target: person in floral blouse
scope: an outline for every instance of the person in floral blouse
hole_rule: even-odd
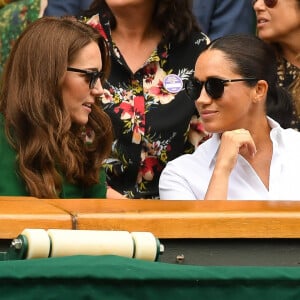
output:
[[[193,76],[196,58],[209,42],[208,38],[200,29],[192,13],[190,0],[133,0],[127,1],[95,0],[86,14],[89,24],[98,28],[110,45],[111,59],[111,72],[105,86],[105,92],[101,100],[103,108],[112,120],[115,135],[110,158],[106,160],[104,165],[106,170],[108,184],[118,191],[129,198],[158,198],[159,194],[158,187],[159,177],[167,162],[185,153],[192,153],[201,141],[205,140],[208,136],[204,131],[198,117],[194,103],[186,95],[184,91],[184,83]]]
[[[278,84],[281,86],[286,88],[292,95],[294,108],[292,121],[284,127],[291,127],[300,130],[300,41],[300,0],[255,0],[253,3],[253,7],[255,11],[257,20],[257,32],[259,37],[264,40],[271,43],[276,49],[278,60]],[[281,111],[276,115],[283,115]],[[282,120],[276,119],[280,122]]]

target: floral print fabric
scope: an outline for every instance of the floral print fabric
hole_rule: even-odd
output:
[[[295,80],[300,80],[300,69],[283,58],[281,58],[278,62],[278,70],[277,68],[278,81],[279,85],[287,89],[294,83],[297,81]],[[295,109],[294,107],[293,115],[293,119],[291,124],[291,128],[297,129],[299,132],[300,128],[300,112],[297,112],[296,108],[296,104],[295,101],[300,102],[300,99],[294,99]]]
[[[178,75],[183,83],[193,75],[195,63],[199,54],[209,42],[208,38],[202,33],[195,32],[186,42],[180,45],[176,44],[158,45],[149,58],[139,70],[133,74],[127,65],[119,50],[111,38],[109,23],[103,15],[99,15],[102,25],[90,24],[98,29],[108,41],[110,46],[112,64],[110,76],[105,86],[105,94],[101,101],[103,108],[112,120],[115,136],[112,148],[111,156],[104,164],[107,175],[108,185],[130,198],[155,198],[159,197],[158,188],[158,183],[160,175],[167,162],[185,153],[192,153],[197,145],[204,140],[207,136],[198,120],[195,105],[187,96],[182,89],[175,93],[169,92],[164,84],[164,79],[171,74]],[[193,118],[193,133],[190,132],[190,123]]]
[[[0,9],[0,77],[3,70],[4,65],[12,47],[12,46],[21,33],[26,27],[30,23],[38,18],[39,13],[40,9],[40,0],[24,0],[20,1],[14,1],[6,5]]]

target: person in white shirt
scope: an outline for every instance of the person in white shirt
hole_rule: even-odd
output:
[[[291,109],[285,105],[292,102],[289,94],[276,84],[276,56],[271,46],[253,35],[240,34],[225,36],[214,40],[198,58],[196,63],[194,78],[186,84],[185,89],[190,98],[195,101],[205,129],[212,134],[211,138],[199,146],[193,154],[184,155],[169,162],[161,175],[159,185],[160,199],[167,200],[214,200],[223,199],[272,200],[300,200],[300,188],[298,175],[300,168],[300,133],[292,129],[284,129],[274,120],[267,116],[265,109],[275,105],[281,108],[282,114],[291,117],[286,114]]]

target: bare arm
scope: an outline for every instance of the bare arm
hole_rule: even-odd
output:
[[[236,129],[238,130],[229,131],[222,133],[221,141],[218,153],[215,167],[205,196],[205,200],[214,200],[227,199],[229,178],[230,174],[237,162],[238,154],[240,154],[246,157],[249,156],[254,156],[256,152],[256,147],[249,131],[242,129]]]
[[[128,198],[124,195],[118,192],[110,187],[107,188],[107,193],[106,198],[109,199],[125,199]]]

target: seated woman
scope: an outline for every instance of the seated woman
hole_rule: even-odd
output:
[[[195,69],[195,78],[186,85],[186,92],[190,95],[191,99],[196,101],[196,106],[202,118],[205,129],[213,134],[211,139],[200,145],[194,154],[183,155],[168,164],[160,179],[160,199],[184,199],[188,200],[207,199],[221,199],[300,200],[300,192],[298,175],[300,166],[300,133],[292,129],[284,129],[276,122],[266,115],[266,105],[283,105],[290,100],[287,92],[276,84],[276,56],[272,47],[255,36],[247,35],[232,35],[223,37],[212,42],[208,47],[198,58]]]
[[[105,174],[102,168],[102,162],[110,152],[112,140],[112,126],[109,118],[99,107],[96,102],[98,97],[103,93],[102,84],[109,71],[109,56],[106,43],[96,30],[90,26],[69,18],[63,18],[45,17],[30,24],[16,41],[6,64],[2,80],[0,99],[0,195],[31,196],[42,198],[85,198],[92,197],[105,198],[107,192]]]

